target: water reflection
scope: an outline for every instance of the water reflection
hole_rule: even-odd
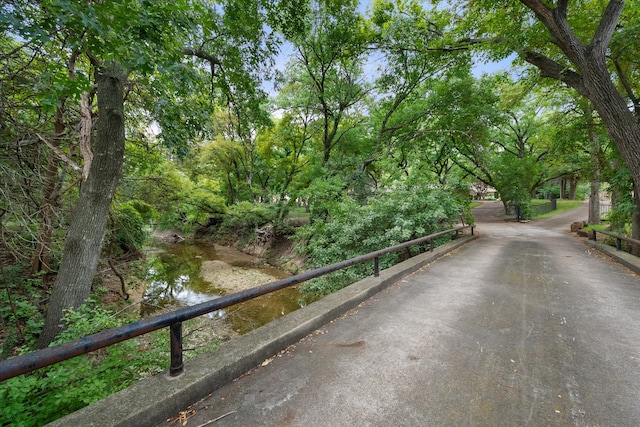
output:
[[[208,301],[230,293],[218,285],[207,281],[200,275],[203,261],[217,260],[222,261],[234,267],[242,267],[234,270],[255,269],[276,279],[288,276],[286,272],[269,267],[255,265],[255,258],[229,248],[216,247],[210,244],[179,242],[181,243],[159,245],[156,250],[149,254],[146,280],[147,284],[142,304],[142,316],[149,316],[168,306],[189,306]],[[236,332],[243,334],[276,319],[305,305],[304,296],[295,288],[288,288],[209,314],[209,316],[223,318]],[[265,282],[253,284],[257,287]]]

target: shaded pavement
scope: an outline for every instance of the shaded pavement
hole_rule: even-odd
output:
[[[478,222],[479,239],[398,282],[235,381],[223,387],[163,425],[180,425],[187,416],[189,426],[505,426],[640,426],[640,280],[626,268],[609,260],[567,233],[570,222],[587,218],[585,206],[550,219],[530,223]]]
[[[488,201],[482,201],[480,206],[473,208],[473,212],[475,219],[476,223],[503,222],[504,214],[504,204],[500,201],[495,200],[491,201],[487,200]]]

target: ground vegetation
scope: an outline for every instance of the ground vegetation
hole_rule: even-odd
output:
[[[89,332],[85,320],[94,316],[104,328],[132,318],[116,314],[140,281],[135,272],[151,229],[171,229],[178,238],[193,237],[231,244],[257,252],[272,260],[285,245],[296,246],[297,262],[287,262],[293,271],[320,266],[474,220],[469,214],[470,199],[492,192],[507,206],[517,206],[525,218],[532,216],[531,198],[590,198],[590,223],[600,223],[599,202],[605,189],[613,206],[608,218],[613,229],[640,237],[638,82],[636,1],[583,2],[579,7],[566,1],[432,2],[374,0],[366,7],[355,1],[317,0],[306,2],[284,0],[226,1],[149,1],[14,0],[0,6],[0,324],[3,359]],[[28,394],[53,396],[65,383],[89,381],[82,392],[102,396],[113,391],[106,383],[126,383],[141,374],[135,370],[97,369],[114,375],[98,381],[86,375],[102,362],[108,367],[127,352],[139,352],[147,344],[133,343],[1,385],[0,397],[14,415],[29,408],[9,405]],[[310,293],[324,294],[340,288],[368,272],[355,268],[307,286]],[[483,74],[484,63],[508,58],[515,62],[513,68]],[[75,409],[71,395],[60,400],[60,413]],[[387,266],[413,254],[401,253],[382,260]],[[107,269],[114,280],[105,282]]]

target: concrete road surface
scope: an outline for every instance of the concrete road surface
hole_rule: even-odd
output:
[[[587,219],[584,207],[553,219],[527,223],[494,222],[477,224],[481,238],[396,284],[235,381],[180,414],[192,426],[640,426],[640,280],[628,270],[593,251],[566,232],[573,220]],[[164,425],[183,425],[178,414]]]

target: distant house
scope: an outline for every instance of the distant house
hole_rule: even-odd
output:
[[[492,200],[497,198],[497,192],[494,188],[490,187],[483,183],[475,183],[469,187],[469,195],[473,197],[473,199],[478,200],[483,200],[487,199]]]

